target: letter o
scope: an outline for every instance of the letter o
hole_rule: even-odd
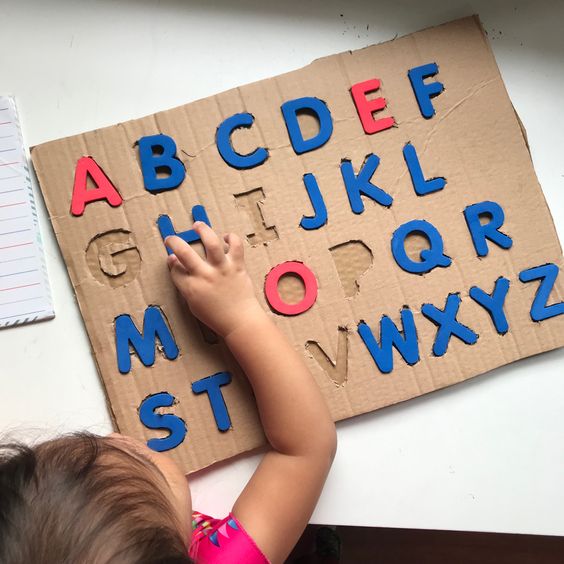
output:
[[[267,301],[272,309],[277,313],[284,315],[291,316],[298,315],[310,309],[317,299],[318,287],[317,279],[311,270],[301,262],[295,261],[288,261],[279,264],[270,270],[266,277],[264,290]],[[295,304],[288,304],[281,299],[278,289],[278,285],[280,278],[287,274],[297,275],[303,282],[305,289],[305,293],[303,299],[299,302]]]

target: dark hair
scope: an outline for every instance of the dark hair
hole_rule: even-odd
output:
[[[186,539],[183,539],[174,509],[158,483],[160,479],[165,480],[151,463],[122,449],[111,440],[86,433],[65,436],[31,447],[20,444],[0,445],[0,563],[5,564],[187,564],[193,562],[187,555]]]

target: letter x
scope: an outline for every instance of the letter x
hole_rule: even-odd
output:
[[[456,320],[461,300],[459,294],[449,294],[447,298],[444,310],[440,310],[435,306],[431,304],[423,304],[421,310],[422,314],[438,326],[432,353],[436,356],[443,356],[447,350],[451,335],[453,335],[457,337],[467,344],[473,344],[478,340],[478,335],[473,331]]]

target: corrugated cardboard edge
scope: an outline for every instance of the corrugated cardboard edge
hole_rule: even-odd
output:
[[[40,143],[29,148],[33,160],[33,150],[39,146],[46,146],[53,142],[60,142],[85,133],[91,133],[131,123],[144,118],[154,118],[161,113],[179,109],[186,105],[202,101],[215,96],[220,96],[231,91],[235,91],[239,88],[249,86],[256,85],[262,82],[281,78],[300,70],[306,69],[312,65],[334,56],[346,53],[357,53],[376,46],[395,42],[399,37],[394,38],[379,42],[357,49],[344,51],[327,55],[313,59],[306,65],[292,69],[280,74],[243,84],[229,89],[216,92],[205,97],[188,100],[183,104],[160,110],[151,114],[140,115],[122,122],[113,123],[108,125],[99,127],[85,132],[79,132],[69,135]],[[459,18],[411,32],[400,37],[405,37],[439,28],[466,19],[474,19],[481,30],[486,44],[491,53],[491,47],[488,40],[478,15],[473,15]]]

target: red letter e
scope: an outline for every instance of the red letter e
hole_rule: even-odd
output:
[[[372,79],[367,81],[356,84],[352,86],[350,91],[364,130],[368,134],[373,134],[386,129],[390,128],[395,125],[395,121],[393,117],[386,117],[375,120],[372,113],[378,112],[386,108],[387,103],[385,98],[381,97],[370,100],[366,99],[366,94],[377,91],[380,87],[380,79]]]
[[[71,206],[71,214],[75,216],[81,216],[84,212],[86,204],[90,203],[94,201],[105,200],[114,208],[122,204],[122,198],[107,176],[92,157],[87,156],[79,159],[76,166]],[[96,186],[94,189],[87,190],[87,178],[89,175]]]

